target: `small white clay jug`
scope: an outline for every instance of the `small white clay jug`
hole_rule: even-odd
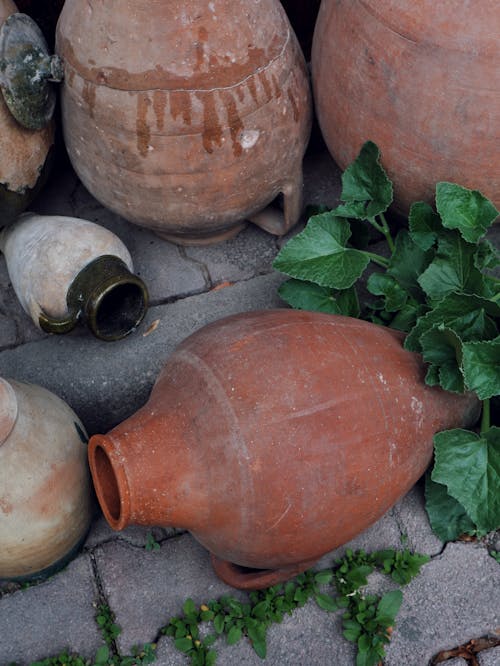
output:
[[[133,273],[133,263],[128,249],[116,235],[102,227],[84,219],[62,216],[44,216],[26,212],[12,225],[0,232],[0,248],[4,253],[12,285],[23,308],[43,331],[54,333],[65,333],[73,329],[79,320],[83,320],[94,334],[104,340],[114,340],[122,338],[133,331],[143,319],[147,308],[148,292],[142,280]]]
[[[64,401],[46,389],[35,385],[0,378],[0,579],[17,580],[41,578],[51,574],[64,565],[77,553],[89,529],[93,512],[93,497],[87,461],[86,431],[76,415]]]

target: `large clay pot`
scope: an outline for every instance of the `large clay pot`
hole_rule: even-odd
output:
[[[42,387],[0,378],[0,579],[40,578],[49,575],[67,563],[80,547],[90,526],[93,512],[93,499],[87,461],[87,451],[85,429],[76,415],[60,398]]]
[[[286,309],[243,314],[226,318],[199,330],[182,343],[167,362],[154,387],[148,404],[106,435],[94,435],[89,442],[90,467],[99,501],[109,525],[119,530],[131,523],[146,525],[171,525],[186,528],[212,553],[216,572],[235,587],[262,587],[292,576],[378,520],[417,480],[431,461],[435,431],[472,424],[478,416],[478,401],[471,395],[460,396],[424,385],[425,368],[420,356],[402,349],[402,334],[357,319]],[[268,570],[249,573],[244,567]]]
[[[11,283],[22,306],[39,328],[51,333],[66,333],[72,330],[80,320],[84,321],[94,335],[105,340],[116,340],[124,337],[137,328],[146,313],[148,298],[147,290],[141,279],[133,273],[133,265],[129,251],[120,239],[107,229],[83,219],[63,216],[44,216],[26,212],[12,225],[0,232],[0,248],[4,253]]]
[[[300,217],[302,193],[302,159],[310,132],[311,116],[310,93],[304,58],[279,0],[171,0],[103,0],[83,3],[78,0],[66,0],[57,28],[56,47],[65,64],[65,82],[62,92],[63,127],[66,146],[74,168],[89,191],[106,206],[131,222],[148,227],[177,243],[212,242],[234,235],[243,227],[242,220],[250,218],[273,233],[285,233]],[[260,211],[282,192],[285,217],[278,220],[259,215]]]
[[[423,200],[432,203],[436,182],[451,181],[481,192],[500,207],[500,39],[500,14],[497,0],[482,0],[478,2],[436,2],[432,0],[323,0],[317,20],[312,53],[312,76],[318,120],[330,152],[341,168],[345,168],[357,155],[363,143],[370,139],[381,148],[382,162],[394,184],[395,203],[400,212],[407,214],[411,202]]]
[[[24,127],[15,120],[8,108],[0,93],[0,228],[12,222],[31,202],[46,181],[51,161],[51,151],[54,141],[54,122],[49,122],[47,126],[41,129],[29,129]],[[0,0],[0,26],[12,14],[17,12],[17,6],[10,0]]]

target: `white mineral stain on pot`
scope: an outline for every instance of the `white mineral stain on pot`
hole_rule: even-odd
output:
[[[259,138],[260,134],[259,130],[245,130],[240,133],[239,141],[243,149],[250,149],[255,145]]]

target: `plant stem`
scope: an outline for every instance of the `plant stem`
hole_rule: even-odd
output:
[[[393,253],[395,249],[395,245],[391,235],[389,226],[385,217],[383,213],[379,214],[380,223],[378,223],[375,217],[371,218],[368,218],[368,220],[377,231],[382,234],[385,238],[391,253]]]
[[[389,266],[389,260],[386,258],[380,255],[373,253],[365,251],[364,250],[364,254],[372,261],[378,265],[387,269]]]
[[[484,434],[490,427],[490,400],[489,398],[482,401],[482,407],[481,430],[481,434]]]

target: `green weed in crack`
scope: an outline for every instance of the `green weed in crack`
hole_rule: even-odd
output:
[[[225,637],[227,645],[234,645],[244,638],[248,640],[259,657],[265,660],[267,652],[267,630],[273,624],[279,622],[314,598],[320,608],[328,612],[342,611],[343,636],[357,646],[356,666],[376,666],[384,656],[402,599],[401,590],[394,590],[381,596],[364,593],[368,575],[378,569],[400,584],[405,584],[418,574],[421,566],[429,560],[427,556],[389,549],[368,554],[361,550],[354,552],[348,549],[344,557],[336,561],[331,569],[305,572],[285,584],[250,593],[245,601],[226,595],[217,600],[210,600],[197,606],[191,598],[183,603],[183,614],[173,618],[158,631],[158,636],[171,636],[177,649],[189,657],[191,666],[213,666],[218,659],[214,645],[219,637]],[[97,609],[96,621],[105,642],[91,659],[67,652],[31,663],[30,666],[145,666],[156,661],[156,642],[131,649],[132,655],[121,655],[115,648],[115,640],[121,632],[109,607],[101,604]]]
[[[335,563],[334,568],[316,572],[308,571],[285,584],[250,593],[248,601],[244,602],[227,595],[217,600],[211,600],[197,607],[191,598],[184,603],[182,616],[174,618],[160,631],[174,640],[177,649],[189,656],[191,666],[214,666],[217,656],[214,645],[218,637],[224,636],[228,645],[234,645],[243,638],[248,639],[256,653],[265,660],[267,652],[267,630],[271,624],[281,622],[286,615],[305,605],[309,600],[314,599],[320,608],[328,612],[343,611],[343,636],[357,645],[356,666],[374,666],[379,663],[385,654],[385,647],[390,639],[396,616],[402,601],[401,590],[394,590],[382,596],[365,594],[363,590],[367,583],[367,576],[377,569],[390,576],[395,582],[404,585],[417,575],[422,565],[430,560],[427,556],[391,550],[378,551],[369,555],[362,551],[353,552],[348,550],[343,558]],[[199,626],[207,622],[212,630],[202,636]],[[324,587],[334,585],[334,595]]]

